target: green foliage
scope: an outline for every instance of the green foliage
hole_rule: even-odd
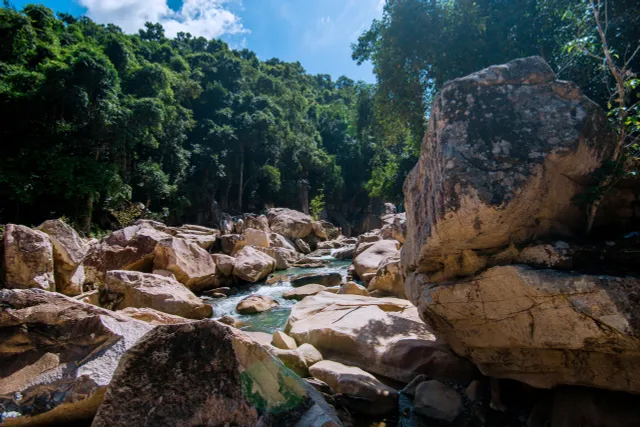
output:
[[[310,213],[314,220],[318,220],[321,212],[325,207],[325,198],[324,193],[322,190],[310,201]]]
[[[297,63],[287,63],[274,59],[261,62],[253,52],[231,50],[226,43],[182,33],[169,40],[160,24],[149,23],[136,35],[125,35],[116,25],[99,25],[84,17],[77,18],[61,13],[57,19],[51,10],[41,5],[29,5],[22,12],[0,7],[0,114],[3,118],[3,154],[0,163],[0,197],[3,201],[2,220],[36,223],[52,215],[65,216],[83,232],[100,233],[90,224],[98,222],[102,229],[126,225],[139,216],[137,202],[145,206],[144,216],[178,222],[210,221],[215,200],[225,210],[261,209],[269,203],[301,210],[309,195],[318,195],[323,188],[327,204],[338,206],[348,203],[356,208],[368,205],[368,195],[364,189],[374,167],[372,147],[385,146],[374,112],[375,87],[343,77],[334,82],[329,76],[311,76]]]

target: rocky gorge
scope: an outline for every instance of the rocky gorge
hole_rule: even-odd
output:
[[[590,178],[606,159],[614,141],[604,113],[572,83],[559,80],[542,58],[531,57],[492,67],[447,83],[435,99],[419,161],[405,181],[405,213],[388,204],[379,228],[357,236],[342,236],[336,225],[287,208],[272,208],[259,215],[225,216],[215,228],[193,225],[171,226],[144,218],[99,240],[84,238],[62,220],[49,220],[37,227],[7,224],[2,238],[3,280],[0,301],[0,425],[187,426],[247,425],[282,426],[403,425],[602,427],[640,425],[640,284],[633,260],[634,238],[602,241],[580,239],[586,216],[575,200],[588,191]],[[618,220],[621,207],[597,219],[603,229]]]

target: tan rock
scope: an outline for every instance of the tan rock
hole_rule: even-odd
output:
[[[400,256],[400,252],[398,248],[399,244],[396,240],[380,240],[354,258],[353,262],[357,275],[362,278],[364,274],[371,273],[376,273],[382,261],[386,259]]]
[[[471,363],[455,355],[444,342],[437,340],[420,318],[416,309],[409,301],[392,298],[376,298],[353,295],[339,295],[323,292],[313,296],[308,297],[293,307],[284,331],[300,344],[309,343],[319,350],[325,358],[356,366],[373,373],[406,382],[423,373],[435,379],[468,383],[476,372]]]
[[[85,243],[74,229],[59,219],[46,221],[37,228],[48,235],[53,246],[54,266],[56,285],[56,290],[68,296],[75,296],[82,294],[82,286],[85,280],[84,268],[81,264],[84,260],[89,250],[89,245]]]
[[[5,419],[2,425],[19,426],[46,425],[71,425],[77,422],[90,420],[95,414],[121,357],[125,351],[136,343],[152,326],[113,312],[77,301],[57,293],[47,292],[39,289],[21,290],[0,290],[0,305],[4,308],[0,313],[0,409],[1,415],[6,408],[13,412],[13,417]]]
[[[398,394],[396,390],[382,383],[373,376],[359,368],[344,365],[340,363],[328,360],[324,360],[315,364],[308,369],[313,377],[324,382],[330,386],[335,392],[344,394],[350,397],[355,397],[368,403],[361,407],[369,409],[364,413],[371,415],[379,415],[388,413],[396,409],[398,404]]]
[[[253,216],[255,215],[245,215],[244,221],[246,228],[250,228],[267,232],[270,232],[269,226],[268,219],[265,215]]]
[[[295,372],[299,377],[304,378],[309,376],[309,370],[301,356],[296,350],[285,349],[281,349],[271,346],[268,350],[273,356],[278,358],[285,366]]]
[[[152,274],[128,271],[115,271],[107,272],[106,280],[100,290],[100,300],[101,306],[119,310],[129,307],[140,308],[151,308],[169,314],[191,319],[202,319],[212,316],[212,307],[204,303],[182,284],[173,279]]]
[[[337,259],[351,259],[355,256],[355,252],[356,246],[354,245],[348,245],[344,247],[335,251],[334,251],[332,255]]]
[[[4,234],[4,251],[5,287],[19,289],[35,288],[50,291],[56,291],[54,276],[53,248],[49,237],[43,232],[20,225],[7,224]]]
[[[273,299],[267,296],[259,295],[251,295],[241,300],[236,307],[237,312],[241,314],[255,314],[270,310],[278,306],[280,304]]]
[[[276,265],[276,261],[271,257],[250,246],[246,246],[237,254],[234,266],[233,274],[240,279],[248,282],[255,283],[265,278],[275,270]]]
[[[329,238],[328,234],[324,227],[323,223],[319,221],[313,221],[312,226],[313,234],[317,237],[321,239],[325,239],[325,240]]]
[[[119,314],[123,314],[129,317],[137,320],[146,322],[152,325],[160,325],[179,324],[193,322],[194,320],[166,313],[150,308],[140,308],[129,307],[118,311]]]
[[[170,237],[159,242],[154,251],[154,269],[168,270],[174,273],[177,280],[191,290],[195,292],[216,286],[216,264],[208,252],[197,245],[182,239]]]
[[[304,254],[308,254],[311,253],[311,249],[309,245],[304,240],[297,238],[299,239],[295,239],[295,244],[298,250]]]
[[[91,246],[83,264],[85,268],[86,283],[98,285],[104,282],[107,270],[153,271],[155,249],[159,242],[171,238],[170,234],[154,228],[145,221],[140,223],[114,232],[97,243]]]
[[[315,295],[327,289],[326,287],[321,285],[315,284],[310,284],[289,290],[284,292],[283,297],[285,299],[291,299],[295,300],[300,301],[306,297],[309,296]]]
[[[98,306],[100,306],[99,297],[99,290],[95,290],[89,291],[80,295],[74,297],[74,299],[84,303],[93,305]]]
[[[514,379],[539,388],[550,388],[560,384],[576,384],[635,393],[640,393],[640,349],[638,333],[633,323],[637,316],[638,307],[632,296],[640,284],[638,279],[565,273],[553,270],[539,270],[516,265],[492,268],[478,276],[463,281],[438,285],[423,283],[417,275],[408,286],[419,287],[425,292],[418,307],[439,336],[447,340],[456,352],[471,359],[486,376]],[[295,334],[290,334],[298,341],[303,341]]]
[[[191,243],[195,244],[204,249],[207,250],[213,246],[219,238],[219,234],[209,234],[209,235],[189,233],[181,233],[176,233],[175,237],[180,238],[186,240]]]
[[[406,299],[406,295],[404,287],[404,279],[401,268],[400,261],[398,258],[391,258],[382,261],[375,275],[368,285],[367,289],[371,292],[375,290],[381,291],[398,298]]]
[[[243,231],[242,239],[246,245],[250,245],[256,247],[270,247],[270,242],[269,235],[264,231],[248,228]]]
[[[354,295],[369,296],[369,293],[366,288],[354,282],[348,282],[340,286],[339,294],[345,294]]]
[[[525,248],[521,251],[517,258],[518,263],[541,268],[571,269],[573,266],[573,258],[574,252],[569,244],[562,242],[557,242],[552,244],[533,245]]]
[[[573,202],[575,197],[585,193],[591,175],[611,153],[615,139],[603,111],[582,93],[575,84],[559,80],[541,57],[530,57],[492,67],[450,82],[443,87],[434,102],[419,161],[405,181],[404,190],[407,219],[407,239],[403,248],[402,263],[408,273],[431,274],[441,270],[446,258],[466,250],[494,252],[506,248],[512,243],[519,245],[553,234],[570,235],[584,230],[585,211]],[[450,271],[445,280],[466,274]]]
[[[241,236],[237,234],[227,234],[220,237],[223,252],[228,255],[232,253],[237,243],[241,240]]]
[[[283,208],[268,209],[267,216],[269,220],[270,229],[274,232],[282,235],[291,239],[304,238],[310,235],[313,229],[312,221],[311,217],[303,213],[289,209]]]
[[[342,275],[338,272],[325,272],[323,273],[307,273],[301,274],[291,277],[289,281],[293,287],[300,287],[309,284],[319,284],[325,286],[332,286],[337,285],[342,283]]]
[[[295,350],[297,347],[295,340],[287,335],[281,331],[274,331],[272,338],[272,345],[279,349],[288,350]]]
[[[461,396],[451,387],[434,380],[430,380],[422,383],[417,386],[414,402],[414,408],[417,413],[429,418],[451,423],[460,415],[463,410],[463,404]]]
[[[319,362],[323,360],[322,354],[314,347],[310,344],[306,343],[301,344],[296,350],[304,362],[307,367],[310,367]]]
[[[279,234],[275,233],[269,233],[270,245],[272,247],[278,247],[287,249],[292,251],[297,252],[295,245],[292,241],[285,237]]]
[[[198,322],[157,327],[123,357],[92,425],[96,427],[126,426],[130,427],[200,425],[214,426],[231,425],[247,426],[256,425],[274,426],[283,424],[318,427],[337,427],[341,424],[334,412],[324,401],[321,395],[297,376],[287,370],[259,344],[240,331],[211,320]]]
[[[212,257],[216,265],[219,272],[224,276],[232,276],[233,270],[235,263],[235,258],[227,255],[221,254],[211,254]]]
[[[292,264],[296,263],[299,259],[299,253],[296,251],[284,248],[278,247],[271,247],[267,248],[261,247],[254,248],[268,255],[276,261],[276,270],[285,270],[289,268]]]

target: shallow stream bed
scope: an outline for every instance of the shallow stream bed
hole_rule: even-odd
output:
[[[320,268],[296,268],[275,272],[267,280],[248,286],[238,287],[239,293],[229,297],[217,300],[205,298],[205,302],[213,307],[213,318],[229,315],[240,320],[246,325],[240,328],[247,331],[272,333],[276,330],[282,330],[286,323],[292,307],[298,301],[292,300],[287,300],[282,297],[283,293],[293,288],[289,280],[293,276],[306,273],[316,273],[339,272],[345,280],[350,260],[340,260],[330,257],[325,257],[332,262],[328,266]],[[236,307],[239,302],[251,294],[264,295],[275,299],[280,305],[273,309],[256,315],[241,315],[236,312]],[[277,276],[277,281],[273,278]]]

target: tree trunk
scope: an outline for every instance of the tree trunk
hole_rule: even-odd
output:
[[[85,209],[85,213],[82,218],[81,225],[81,229],[87,236],[90,234],[91,228],[92,218],[94,199],[94,193],[90,192],[86,198]]]
[[[238,196],[238,210],[241,214],[243,206],[244,175],[244,145],[243,141],[240,145],[240,158],[239,173]]]

